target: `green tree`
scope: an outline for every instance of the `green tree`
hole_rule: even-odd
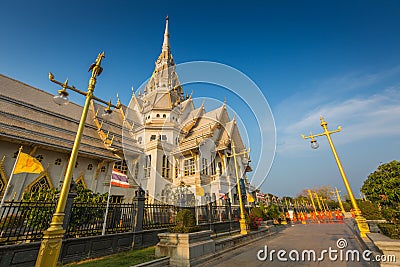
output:
[[[397,208],[400,202],[400,162],[394,160],[390,162],[379,166],[376,171],[370,174],[364,183],[360,191],[365,194],[368,200],[369,200],[384,207]]]

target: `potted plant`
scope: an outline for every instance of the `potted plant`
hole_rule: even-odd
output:
[[[198,258],[207,254],[215,252],[215,243],[211,238],[212,231],[208,230],[204,231],[198,231],[200,230],[198,226],[196,226],[194,214],[190,210],[184,209],[178,212],[176,217],[175,226],[169,228],[168,232],[157,234],[160,240],[156,247],[155,253],[156,257],[166,256],[170,256],[170,266],[191,266],[192,262]]]

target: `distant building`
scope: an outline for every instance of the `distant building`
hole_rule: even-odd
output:
[[[203,105],[195,109],[192,97],[184,94],[175,69],[175,65],[170,49],[168,22],[167,17],[162,50],[155,64],[155,70],[143,91],[132,95],[130,106],[115,110],[107,122],[99,115],[104,107],[92,101],[73,177],[75,181],[94,191],[103,193],[107,191],[112,169],[115,168],[127,174],[132,187],[127,189],[112,188],[113,201],[130,201],[134,195],[133,191],[138,184],[148,192],[150,199],[172,203],[183,200],[179,193],[193,196],[182,201],[203,202],[208,200],[229,197],[235,201],[237,197],[235,168],[232,153],[232,139],[238,153],[245,150],[235,119],[230,119],[224,102],[219,108],[207,112]],[[6,198],[20,198],[24,192],[45,188],[61,187],[82,108],[81,106],[71,103],[65,106],[57,106],[52,99],[53,95],[2,75],[0,75],[0,157],[0,190],[3,194],[20,144],[24,146],[24,152],[29,153],[41,161],[46,170],[41,174],[17,174],[13,179],[13,185]],[[251,171],[248,161],[248,155],[237,156],[239,175],[247,181],[246,172]]]

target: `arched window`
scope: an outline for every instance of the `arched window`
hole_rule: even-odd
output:
[[[201,174],[206,175],[208,175],[208,163],[207,158],[202,158],[202,167]]]
[[[53,188],[53,183],[52,185],[51,179],[48,172],[46,170],[44,173],[34,180],[31,184],[27,186],[27,190],[25,191],[32,192],[36,192]]]
[[[38,192],[38,191],[50,189],[50,185],[49,185],[46,177],[41,177],[36,183],[31,186],[30,191],[33,192]]]
[[[179,174],[179,161],[176,161],[175,168],[175,179],[177,179]]]
[[[122,173],[125,174],[127,174],[128,167],[125,160],[121,160],[123,161],[115,162],[113,168],[113,169],[117,170]]]
[[[163,114],[163,118],[166,118],[166,114]]]
[[[145,155],[144,170],[144,178],[148,178],[150,177],[151,165],[151,155],[147,155],[146,157]]]
[[[193,158],[188,159],[184,160],[184,174],[185,176],[194,175],[195,173],[195,162]]]
[[[162,177],[165,179],[170,179],[170,164],[168,156],[164,155],[163,154],[162,165]]]

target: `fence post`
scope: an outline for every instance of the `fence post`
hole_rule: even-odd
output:
[[[134,210],[135,216],[133,221],[135,225],[131,226],[134,227],[134,233],[133,237],[132,248],[138,248],[142,247],[143,243],[143,232],[142,234],[143,229],[144,207],[144,203],[146,199],[146,195],[144,190],[140,187],[135,192],[135,196],[133,200],[134,206]]]
[[[213,210],[213,202],[210,202],[209,205],[209,221],[211,225],[214,221]]]
[[[225,209],[227,211],[225,211],[228,217],[227,219],[230,221],[232,220],[232,212],[230,198],[228,197],[226,198]]]
[[[146,199],[145,191],[141,188],[139,187],[137,191],[135,191],[135,195],[134,200],[136,212],[135,217],[135,232],[142,231],[143,229],[144,209],[144,203]]]
[[[73,180],[71,183],[71,184],[67,199],[64,213],[65,213],[63,224],[63,229],[67,230],[66,231],[65,234],[67,234],[68,226],[71,218],[72,212],[72,208],[74,199],[77,195],[76,190],[76,184]]]

